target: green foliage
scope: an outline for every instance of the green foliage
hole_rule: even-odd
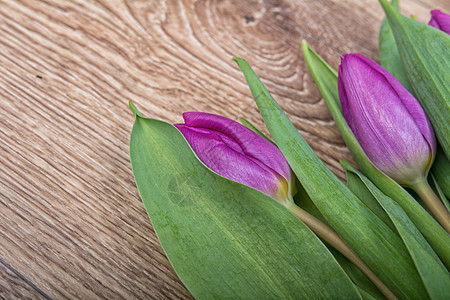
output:
[[[379,35],[379,54],[382,67],[393,75],[404,87],[410,91],[412,90],[403,67],[396,43],[395,44],[395,39],[387,19],[384,19],[381,25]],[[396,3],[392,2],[392,4],[398,12],[398,0]]]
[[[448,199],[450,196],[450,163],[448,159],[440,147],[438,147],[436,155],[435,161],[431,169],[431,172],[435,180],[439,187]]]
[[[346,170],[348,178],[352,177],[354,182],[353,186],[357,189],[366,189],[380,205],[385,211],[395,226],[398,232],[405,244],[415,264],[430,299],[446,299],[450,293],[450,275],[445,267],[439,259],[436,254],[415,226],[408,217],[402,208],[394,201],[381,192],[370,180],[359,172],[346,162],[343,162],[343,165]]]

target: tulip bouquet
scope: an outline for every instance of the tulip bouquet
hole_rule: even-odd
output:
[[[447,299],[450,294],[450,219],[448,198],[450,194],[449,142],[450,60],[450,16],[435,10],[428,26],[398,14],[398,1],[379,0],[387,16],[380,29],[380,52],[381,66],[360,54],[344,54],[338,72],[333,69],[303,41],[303,52],[306,63],[359,169],[342,160],[347,179],[344,185],[314,153],[246,62],[238,57],[234,59],[245,76],[271,137],[266,136],[243,117],[239,123],[224,117],[200,112],[184,113],[184,124],[172,124],[143,117],[131,102],[131,108],[136,118],[131,137],[130,148],[131,162],[138,189],[162,246],[179,277],[196,298],[308,299]]]

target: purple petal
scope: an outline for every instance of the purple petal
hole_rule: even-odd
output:
[[[342,74],[342,65],[339,66],[338,77],[338,89],[341,106],[344,118],[346,119],[347,123],[352,131],[355,132],[354,124],[352,115],[350,109],[346,92],[342,80],[343,75]],[[344,60],[346,55],[341,56],[341,60]]]
[[[429,25],[438,29],[450,35],[450,15],[447,14],[439,10],[432,10],[431,13],[431,18],[428,24]]]
[[[274,197],[276,196],[279,190],[277,182],[286,180],[263,163],[245,154],[239,144],[231,138],[224,134],[218,131],[210,129],[192,127],[182,124],[176,124],[176,126],[185,137],[201,161],[212,170],[222,176],[249,186],[259,190]]]
[[[386,82],[390,85],[397,95],[397,99],[401,101],[404,107],[409,113],[411,118],[419,129],[423,136],[426,140],[430,146],[434,153],[436,149],[436,144],[434,132],[427,116],[417,99],[392,75],[387,71],[379,65],[371,60],[359,54],[355,54],[361,59],[368,64],[368,66],[374,69],[380,73],[384,78]],[[390,103],[388,100],[388,105]]]
[[[205,128],[220,132],[234,140],[241,148],[242,152],[246,155],[255,159],[267,166],[282,176],[284,176],[289,182],[291,174],[290,168],[281,151],[271,143],[256,133],[242,125],[232,120],[222,116],[199,112],[188,112],[183,114],[183,117],[187,126]]]
[[[430,148],[435,149],[434,135],[429,122],[423,110],[418,102],[395,78],[376,63],[359,54],[344,55],[341,64],[341,89],[345,90],[345,94],[348,100],[344,100],[344,104],[348,102],[347,115],[351,114],[353,125],[352,130],[366,153],[375,165],[381,170],[389,175],[403,173],[399,174],[405,179],[409,175],[411,170],[426,169],[422,164],[429,164]]]
[[[433,16],[433,12],[431,12],[432,17],[431,18],[428,24],[429,25],[435,28],[440,30],[439,24],[438,24],[436,20]]]

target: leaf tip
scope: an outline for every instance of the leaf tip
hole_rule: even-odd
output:
[[[340,163],[343,167],[345,171],[355,172],[354,171],[356,170],[350,163],[345,160],[339,160]]]
[[[133,101],[129,101],[129,106],[131,110],[135,116],[136,117],[142,117],[141,113],[139,111],[136,107],[132,102]]]
[[[303,39],[302,42],[302,51],[304,56],[307,56],[308,53],[311,49],[306,41],[306,40]]]
[[[396,11],[389,1],[385,0],[379,0],[379,4],[380,3],[382,7],[385,12],[386,16],[392,15],[391,16],[396,14]],[[395,6],[395,3],[394,4]]]
[[[233,60],[233,61],[237,63],[238,67],[242,70],[242,68],[246,66],[247,65],[249,64],[243,59],[238,57],[235,57],[231,59]]]

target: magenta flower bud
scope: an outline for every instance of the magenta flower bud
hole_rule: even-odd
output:
[[[431,13],[431,18],[428,24],[429,25],[438,29],[450,35],[450,15],[447,14],[439,10],[432,10]]]
[[[432,127],[425,113],[417,100],[389,73],[379,65],[367,58],[359,54],[346,54],[341,57],[341,64],[339,68],[338,86],[343,114],[348,124],[365,152],[374,165],[381,171],[403,185],[411,186],[426,177],[433,161],[436,150],[436,142]]]
[[[256,133],[242,125],[232,120],[222,116],[199,112],[189,112],[182,114],[186,124],[175,124],[188,142],[201,161],[212,170],[222,176],[254,188],[282,202],[289,198],[292,177],[290,168],[284,156],[277,147]]]

